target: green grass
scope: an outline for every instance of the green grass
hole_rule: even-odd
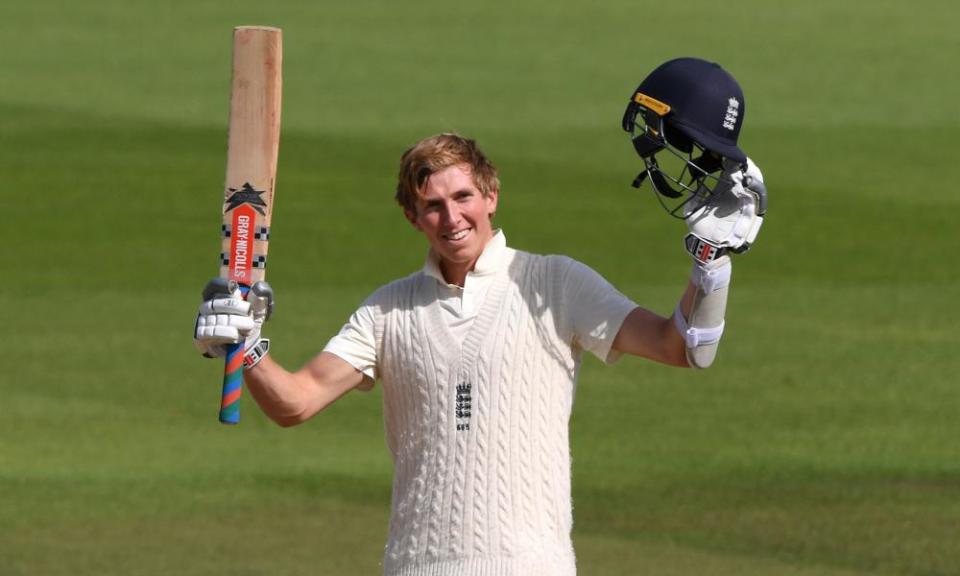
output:
[[[198,358],[189,336],[201,286],[217,269],[219,195],[225,158],[230,27],[248,22],[280,25],[285,31],[284,127],[270,273],[279,304],[268,330],[278,359],[292,368],[312,357],[370,290],[421,265],[424,245],[390,200],[398,155],[413,139],[451,128],[477,137],[500,167],[504,187],[498,221],[517,248],[573,255],[593,266],[639,302],[667,314],[681,292],[689,265],[678,243],[684,226],[663,216],[649,192],[628,187],[640,164],[617,126],[626,98],[645,73],[670,56],[699,55],[720,61],[740,79],[749,101],[742,144],[763,168],[771,191],[771,211],[755,250],[737,259],[724,341],[717,365],[705,372],[678,371],[627,358],[612,368],[585,361],[572,423],[576,544],[581,575],[948,575],[960,564],[960,427],[955,346],[960,290],[950,257],[957,249],[951,151],[960,134],[951,56],[960,48],[952,23],[960,13],[950,2],[847,4],[694,2],[644,6],[627,2],[425,3],[353,2],[101,2],[90,4],[45,0],[12,6],[0,22],[0,168],[4,184],[6,249],[0,263],[4,364],[0,390],[0,575],[376,575],[386,533],[391,471],[383,440],[379,391],[350,394],[316,420],[287,431],[270,424],[246,397],[239,428],[216,424],[219,364]]]

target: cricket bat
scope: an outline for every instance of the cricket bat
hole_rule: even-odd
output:
[[[224,194],[220,264],[220,277],[236,282],[245,295],[253,283],[264,279],[277,168],[281,110],[281,91],[282,37],[280,29],[260,26],[241,26],[234,29],[228,148]],[[228,346],[225,368],[219,421],[226,424],[238,424],[240,417],[244,347],[242,343]]]

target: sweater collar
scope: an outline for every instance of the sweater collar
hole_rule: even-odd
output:
[[[473,269],[467,273],[467,277],[474,276],[484,276],[496,273],[499,269],[507,251],[505,235],[501,229],[497,229],[492,237],[485,246]],[[424,273],[442,283],[447,284],[440,269],[439,259],[433,250],[429,250],[423,269]]]

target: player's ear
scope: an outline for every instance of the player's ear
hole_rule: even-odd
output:
[[[487,208],[487,212],[491,219],[495,215],[498,203],[499,189],[493,189],[489,191],[485,197],[485,200]]]

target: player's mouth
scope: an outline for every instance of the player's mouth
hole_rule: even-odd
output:
[[[454,232],[445,234],[442,235],[443,239],[449,242],[458,242],[466,238],[469,234],[472,229],[468,228]]]

